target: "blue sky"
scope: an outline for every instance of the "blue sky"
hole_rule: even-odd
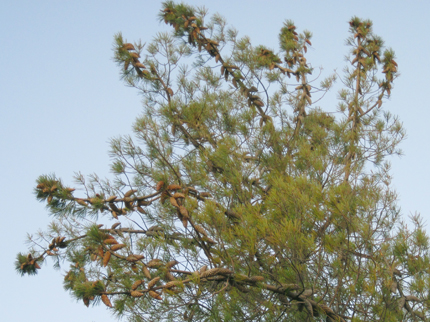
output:
[[[141,110],[140,97],[135,90],[126,87],[120,82],[118,68],[112,60],[113,35],[120,31],[130,41],[148,42],[158,31],[168,30],[167,26],[158,23],[157,16],[161,1],[5,1],[0,2],[0,126],[1,176],[0,193],[3,240],[3,253],[0,269],[2,320],[10,322],[27,320],[30,316],[33,321],[114,321],[105,307],[86,308],[82,303],[77,303],[62,289],[62,273],[44,265],[36,277],[19,277],[14,271],[13,263],[18,252],[26,250],[25,240],[26,232],[33,233],[45,228],[51,219],[42,205],[36,201],[32,192],[37,177],[41,174],[54,173],[71,185],[73,173],[79,171],[86,175],[95,172],[102,176],[109,176],[108,138],[131,133],[132,123]],[[430,129],[429,123],[430,112],[428,99],[430,66],[427,59],[430,51],[428,42],[430,2],[426,1],[264,1],[201,1],[193,0],[186,3],[207,7],[211,13],[219,12],[243,35],[249,35],[254,44],[264,44],[276,50],[278,44],[277,35],[285,19],[292,19],[299,30],[307,29],[314,33],[308,60],[314,67],[323,66],[326,77],[336,68],[340,73],[345,63],[343,57],[348,52],[343,42],[348,35],[348,20],[354,15],[374,21],[374,29],[396,53],[401,77],[396,81],[392,96],[384,107],[399,116],[407,131],[407,139],[402,145],[405,157],[392,159],[393,184],[399,194],[399,203],[405,216],[418,211],[427,222],[429,218],[428,206],[430,174],[428,170]],[[331,108],[336,104],[334,91],[320,106]]]

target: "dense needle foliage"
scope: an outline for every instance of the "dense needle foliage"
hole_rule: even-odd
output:
[[[348,65],[342,74],[315,81],[317,73],[305,57],[313,36],[307,31],[299,33],[292,21],[287,21],[279,32],[279,51],[253,45],[248,37],[239,38],[237,30],[229,29],[221,16],[206,17],[206,10],[169,2],[163,3],[159,19],[172,27],[172,33],[160,33],[147,45],[127,43],[121,34],[115,35],[115,58],[126,84],[135,88],[144,96],[143,114],[137,118],[133,128],[136,139],[124,137],[112,140],[114,181],[104,180],[95,175],[85,178],[79,173],[76,177],[81,193],[68,187],[53,174],[39,177],[35,191],[38,200],[46,202],[54,221],[41,239],[29,238],[34,243],[30,255],[19,254],[16,267],[20,274],[35,274],[41,262],[50,256],[58,266],[64,260],[70,263],[64,281],[64,288],[87,306],[102,301],[115,315],[136,321],[427,321],[429,317],[429,243],[419,218],[413,217],[414,229],[408,229],[402,221],[390,181],[388,157],[400,153],[398,145],[404,137],[402,126],[383,106],[390,93],[398,72],[394,54],[373,31],[371,22],[354,17],[349,24]],[[337,104],[321,100],[337,78],[341,87]]]

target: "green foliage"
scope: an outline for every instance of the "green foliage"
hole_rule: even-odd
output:
[[[101,281],[98,281],[94,282],[84,282],[80,283],[75,287],[73,288],[75,293],[76,297],[81,298],[90,298],[99,294],[104,291],[105,287],[103,283]]]
[[[27,255],[27,256],[21,253],[17,253],[17,259],[15,262],[15,268],[16,272],[22,276],[26,274],[30,275],[34,275],[38,274],[37,269],[41,269],[40,268],[37,262],[37,258],[36,260],[32,258],[31,254]]]
[[[39,177],[35,192],[38,200],[47,202],[48,211],[56,216],[54,222],[40,240],[29,239],[40,255],[36,258],[19,254],[16,266],[20,275],[36,273],[35,263],[49,256],[58,264],[63,260],[71,264],[64,280],[64,288],[86,305],[104,303],[118,316],[137,321],[413,321],[429,319],[430,260],[429,240],[419,216],[412,216],[412,229],[402,222],[391,181],[389,156],[402,154],[398,147],[405,134],[398,119],[383,108],[398,75],[394,51],[385,48],[382,39],[373,32],[372,22],[355,17],[349,23],[349,61],[343,72],[336,113],[331,102],[315,106],[339,77],[332,75],[318,83],[309,79],[314,70],[305,58],[312,34],[308,31],[299,32],[293,21],[286,21],[279,34],[279,53],[262,45],[253,46],[249,37],[240,37],[218,14],[206,20],[206,10],[168,1],[163,3],[159,19],[172,27],[172,33],[160,33],[148,44],[128,43],[120,33],[115,36],[114,59],[120,67],[122,80],[142,93],[144,109],[132,128],[137,141],[128,136],[111,140],[113,180],[102,180],[96,174],[86,178],[79,173],[74,177],[84,193],[78,198],[53,175]],[[112,228],[105,224],[108,219],[116,221]]]

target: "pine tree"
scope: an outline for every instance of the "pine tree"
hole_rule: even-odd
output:
[[[398,145],[404,137],[401,122],[382,107],[389,96],[398,73],[393,49],[384,49],[384,41],[373,33],[372,22],[354,17],[349,23],[349,60],[342,76],[334,75],[316,84],[314,70],[305,58],[313,36],[307,31],[299,32],[292,21],[286,21],[279,34],[280,51],[253,45],[248,37],[239,38],[236,30],[228,28],[223,18],[217,14],[207,20],[205,10],[169,1],[163,3],[159,19],[172,27],[172,33],[159,33],[149,45],[127,43],[121,34],[115,35],[115,58],[126,84],[137,89],[144,97],[144,114],[136,119],[133,129],[137,140],[126,137],[112,140],[111,151],[114,180],[101,179],[95,175],[84,178],[80,173],[75,177],[83,193],[79,194],[54,175],[40,175],[35,190],[37,199],[44,202],[55,219],[42,237],[52,241],[48,246],[35,238],[29,255],[18,254],[16,268],[20,274],[36,274],[40,263],[50,257],[58,264],[65,259],[70,265],[64,278],[65,289],[87,306],[103,302],[116,315],[134,321],[425,321],[430,318],[429,242],[420,217],[412,217],[413,229],[406,227],[396,203],[396,195],[390,184],[389,157],[400,153]],[[324,109],[317,105],[338,77],[341,84],[338,106]]]

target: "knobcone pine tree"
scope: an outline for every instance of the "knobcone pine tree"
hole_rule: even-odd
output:
[[[402,220],[391,183],[387,157],[401,153],[397,146],[405,136],[399,120],[383,108],[398,74],[393,50],[385,49],[382,39],[374,34],[371,22],[354,17],[349,23],[349,61],[340,80],[339,100],[335,109],[331,101],[326,111],[316,104],[331,87],[338,74],[316,83],[314,70],[305,57],[311,45],[311,32],[299,33],[292,21],[286,21],[279,34],[279,53],[264,46],[253,46],[248,37],[239,38],[236,30],[228,28],[223,18],[217,14],[206,20],[206,10],[168,1],[163,3],[159,19],[172,27],[172,33],[159,33],[149,45],[127,43],[121,34],[115,35],[115,58],[126,84],[136,88],[144,97],[144,114],[136,119],[133,129],[137,140],[126,137],[111,140],[113,180],[76,175],[81,192],[69,187],[54,175],[40,175],[35,190],[37,199],[46,203],[55,220],[40,238],[30,237],[32,247],[28,255],[18,254],[16,268],[20,274],[36,274],[42,262],[51,257],[55,263],[69,262],[64,281],[64,288],[87,306],[103,302],[117,316],[136,321],[427,321],[429,317],[429,241],[419,217],[411,217],[415,227],[408,229]]]

